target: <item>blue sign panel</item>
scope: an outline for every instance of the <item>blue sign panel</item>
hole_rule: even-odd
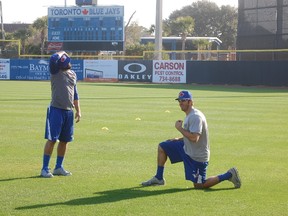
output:
[[[10,79],[13,80],[50,80],[49,63],[48,59],[35,59],[31,60],[15,59],[11,59],[10,62]],[[74,70],[77,76],[78,81],[79,80],[83,80],[83,60],[73,60],[72,58],[71,62],[72,66],[72,70]]]
[[[76,5],[80,6],[85,5],[92,5],[92,0],[76,0]]]
[[[83,60],[73,60],[72,58],[71,62],[72,66],[72,70],[76,73],[77,77],[77,80],[83,80],[84,75],[82,74],[84,74],[83,69]]]
[[[48,8],[48,41],[51,42],[124,42],[124,6],[86,6],[84,7],[52,7]]]
[[[13,80],[46,80],[50,79],[49,66],[48,60],[44,60],[40,59],[36,60],[35,59],[31,60],[11,59],[10,62],[10,79]]]

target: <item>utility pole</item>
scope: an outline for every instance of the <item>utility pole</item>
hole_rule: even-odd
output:
[[[162,52],[161,54],[162,48],[162,0],[156,0],[156,17],[155,34],[155,48],[156,54],[155,58],[158,60],[162,60]]]
[[[2,5],[2,1],[0,1],[0,10],[1,22],[1,26],[2,40],[5,40],[5,36],[4,27],[3,20]]]

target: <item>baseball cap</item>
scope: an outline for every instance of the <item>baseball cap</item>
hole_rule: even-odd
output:
[[[177,100],[192,100],[192,95],[189,91],[185,90],[181,90],[183,91],[179,92],[178,98],[174,99]]]
[[[64,53],[60,53],[59,57],[60,57],[57,62],[58,67],[61,68],[67,68],[68,64],[71,62],[71,58],[69,56],[66,52],[62,52]]]
[[[66,52],[62,51],[58,52],[57,52],[52,55],[51,56],[49,62],[50,72],[51,74],[55,74],[59,72],[59,69],[63,68],[67,68],[68,64],[72,61],[71,60],[69,56]]]

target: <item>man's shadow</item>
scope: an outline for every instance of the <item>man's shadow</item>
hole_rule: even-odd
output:
[[[41,176],[39,175],[37,176],[23,177],[10,178],[6,179],[0,179],[0,182],[6,182],[18,180],[28,179],[41,178]]]
[[[44,204],[25,206],[14,208],[17,210],[23,210],[40,208],[47,207],[62,205],[70,205],[74,206],[81,205],[94,205],[106,203],[111,203],[126,200],[139,198],[144,197],[155,196],[164,194],[168,194],[189,191],[193,189],[194,188],[173,188],[161,190],[146,191],[145,187],[139,186],[138,187],[134,187],[121,189],[110,190],[99,192],[94,193],[95,195],[96,196],[80,198],[69,200],[65,202],[60,202]]]

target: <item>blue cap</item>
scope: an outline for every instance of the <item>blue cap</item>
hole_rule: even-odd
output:
[[[63,51],[59,52],[57,52],[52,55],[51,56],[49,62],[50,72],[51,74],[55,74],[59,72],[59,69],[67,68],[71,60],[67,53]]]
[[[71,60],[70,58],[66,52],[64,52],[60,57],[57,62],[58,67],[61,68],[65,68],[63,69],[67,68],[67,67],[71,61]]]
[[[189,91],[185,90],[184,90],[180,92],[178,96],[179,97],[174,100],[192,100],[192,95]]]

